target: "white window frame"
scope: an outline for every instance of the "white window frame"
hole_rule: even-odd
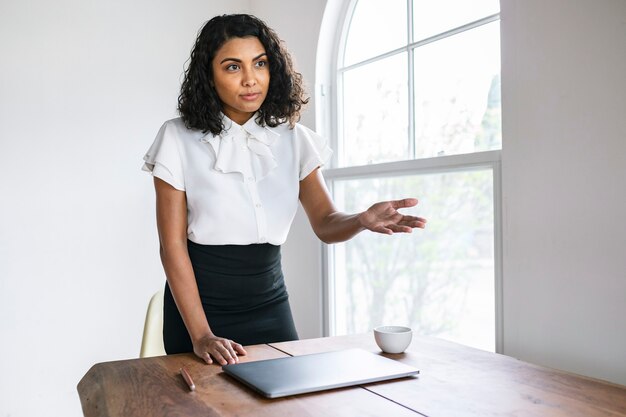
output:
[[[338,168],[338,156],[341,152],[340,133],[342,129],[340,114],[341,105],[339,92],[342,88],[339,73],[368,64],[379,59],[405,51],[408,53],[409,136],[409,152],[414,158],[414,110],[413,83],[413,52],[415,48],[444,38],[500,19],[500,14],[495,14],[426,39],[411,43],[403,47],[346,67],[338,69],[338,57],[342,56],[349,25],[345,23],[347,16],[352,16],[358,0],[328,0],[322,25],[318,47],[317,60],[316,110],[317,130],[330,139],[331,147],[335,150],[330,165],[324,169],[324,176],[332,196],[334,192],[333,185],[335,181],[342,180],[385,177],[407,175],[419,175],[454,172],[465,172],[480,169],[489,169],[493,172],[494,245],[495,339],[496,352],[503,353],[502,256],[502,198],[501,175],[501,150],[484,151],[475,153],[443,156]],[[333,249],[328,245],[322,244],[322,315],[324,336],[329,336],[335,333],[333,318],[335,314],[334,298]],[[409,40],[411,39],[412,23],[412,0],[407,0]]]

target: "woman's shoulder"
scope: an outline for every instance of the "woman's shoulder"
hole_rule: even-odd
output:
[[[314,130],[311,129],[300,123],[296,123],[292,126],[289,125],[289,123],[283,123],[275,127],[266,126],[266,130],[267,129],[283,137],[287,137],[300,138],[304,136],[317,135]]]
[[[165,121],[162,125],[162,129],[175,130],[183,132],[187,131],[192,132],[196,129],[188,129],[186,126],[182,117],[177,117]]]
[[[324,138],[314,130],[300,123],[296,123],[292,130],[294,138],[298,141],[302,141],[309,142],[311,141],[316,142],[327,142]]]
[[[177,139],[185,141],[189,139],[198,139],[207,135],[201,131],[197,129],[191,129],[186,126],[184,120],[180,117],[167,120],[161,125],[160,133],[165,136],[172,136]]]

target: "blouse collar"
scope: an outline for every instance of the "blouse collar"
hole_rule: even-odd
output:
[[[223,115],[225,129],[218,135],[206,134],[200,140],[211,145],[216,155],[216,161],[213,168],[218,171],[225,173],[240,172],[244,177],[253,175],[258,182],[277,166],[275,158],[271,150],[271,146],[280,135],[266,127],[259,125],[256,121],[256,112],[244,125],[240,125]]]

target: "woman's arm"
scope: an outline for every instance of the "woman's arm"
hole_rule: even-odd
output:
[[[227,339],[216,337],[212,332],[207,321],[201,302],[195,278],[187,248],[187,209],[185,192],[176,189],[156,176],[154,180],[157,204],[157,222],[160,244],[160,256],[172,294],[192,341],[195,354],[208,363],[212,363],[211,355],[219,364],[234,363],[238,361],[237,353],[246,355],[242,346]]]
[[[315,233],[324,243],[335,243],[348,240],[365,229],[384,234],[403,233],[411,233],[413,228],[424,228],[426,223],[425,219],[419,217],[402,215],[396,209],[416,206],[417,200],[413,198],[375,203],[368,210],[355,214],[348,214],[337,211],[325,185],[323,177],[319,169],[315,170],[300,182],[300,189],[299,198]]]

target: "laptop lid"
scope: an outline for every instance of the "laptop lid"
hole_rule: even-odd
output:
[[[258,361],[226,365],[222,367],[224,372],[268,398],[275,398],[330,389],[405,377],[418,374],[419,370],[394,360],[360,349],[344,350]]]

